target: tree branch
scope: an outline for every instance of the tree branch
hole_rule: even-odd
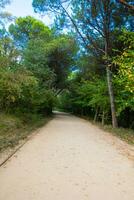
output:
[[[134,5],[132,5],[128,4],[125,0],[118,0],[118,2],[122,4],[133,11],[134,11]]]
[[[70,20],[74,26],[74,27],[76,30],[78,34],[79,34],[85,45],[86,47],[87,45],[86,40],[85,39],[79,30],[77,26],[72,18],[66,10],[62,4],[60,4],[61,7],[66,14],[67,16]]]

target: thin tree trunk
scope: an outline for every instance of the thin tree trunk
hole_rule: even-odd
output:
[[[108,88],[109,94],[111,107],[112,121],[113,128],[114,128],[118,127],[116,115],[115,104],[114,100],[114,96],[112,82],[112,75],[110,70],[108,66],[106,67],[107,77]]]
[[[102,116],[102,126],[104,126],[105,120],[105,111],[103,109]]]
[[[110,69],[109,62],[109,56],[108,58],[109,54],[109,28],[106,28],[105,26],[105,49],[106,65],[106,71],[107,79],[108,89],[110,101],[111,109],[112,120],[112,124],[113,128],[119,127],[118,126],[116,115],[115,102],[115,101],[113,89],[112,78],[112,73]],[[107,18],[106,21],[108,21]],[[108,24],[108,22],[105,23]]]
[[[97,107],[95,112],[94,121],[95,123],[97,120],[99,108]]]

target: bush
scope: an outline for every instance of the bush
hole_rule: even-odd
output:
[[[7,112],[35,112],[39,112],[50,113],[54,104],[54,97],[53,92],[49,90],[44,88],[40,88],[39,84],[38,79],[34,77],[32,73],[28,71],[20,70],[12,71],[8,69],[1,69],[0,72],[0,94],[1,92],[0,101],[0,109]]]

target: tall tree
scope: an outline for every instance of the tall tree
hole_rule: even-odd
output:
[[[41,1],[37,0],[33,0],[33,5],[35,9],[35,11],[39,12],[43,12],[48,11],[55,12],[56,15],[63,14],[71,21],[76,31],[82,40],[89,52],[91,47],[93,47],[96,51],[97,52],[101,51],[103,53],[104,57],[107,75],[107,80],[111,105],[112,121],[113,127],[117,127],[117,123],[115,105],[114,95],[112,83],[112,74],[110,61],[111,43],[111,34],[116,25],[122,25],[121,21],[125,20],[125,15],[122,20],[121,17],[123,16],[119,17],[118,8],[120,8],[120,5],[117,6],[115,1],[113,0],[87,0],[83,1],[83,0],[78,1],[76,0],[70,1],[54,0],[56,1],[48,0],[43,0]],[[96,43],[96,38],[100,38],[98,39],[103,41],[101,47],[100,44]]]
[[[27,44],[30,39],[39,39],[37,38],[43,39],[47,41],[50,40],[51,34],[51,33],[50,29],[46,26],[45,27],[44,23],[30,16],[26,16],[28,17],[20,17],[16,19],[15,23],[10,25],[9,30],[9,31],[13,37],[14,41],[15,41],[17,46],[21,48],[25,48]]]

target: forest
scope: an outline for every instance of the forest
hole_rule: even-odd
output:
[[[33,0],[32,5],[35,12],[41,14],[48,14],[54,18],[53,24],[49,27],[39,20],[31,16],[21,17],[17,18],[4,11],[4,7],[11,2],[7,0],[1,0],[0,3],[0,113],[0,137],[3,137],[3,133],[7,132],[8,140],[4,134],[4,138],[0,144],[0,150],[6,146],[10,146],[14,144],[11,134],[11,129],[26,127],[28,123],[33,124],[42,120],[42,118],[51,115],[52,110],[56,109],[75,114],[75,115],[88,117],[96,122],[101,122],[103,126],[106,124],[110,125],[114,128],[120,127],[130,129],[134,129],[134,3],[130,0],[123,1],[109,0]],[[7,29],[7,23],[11,24]]]

